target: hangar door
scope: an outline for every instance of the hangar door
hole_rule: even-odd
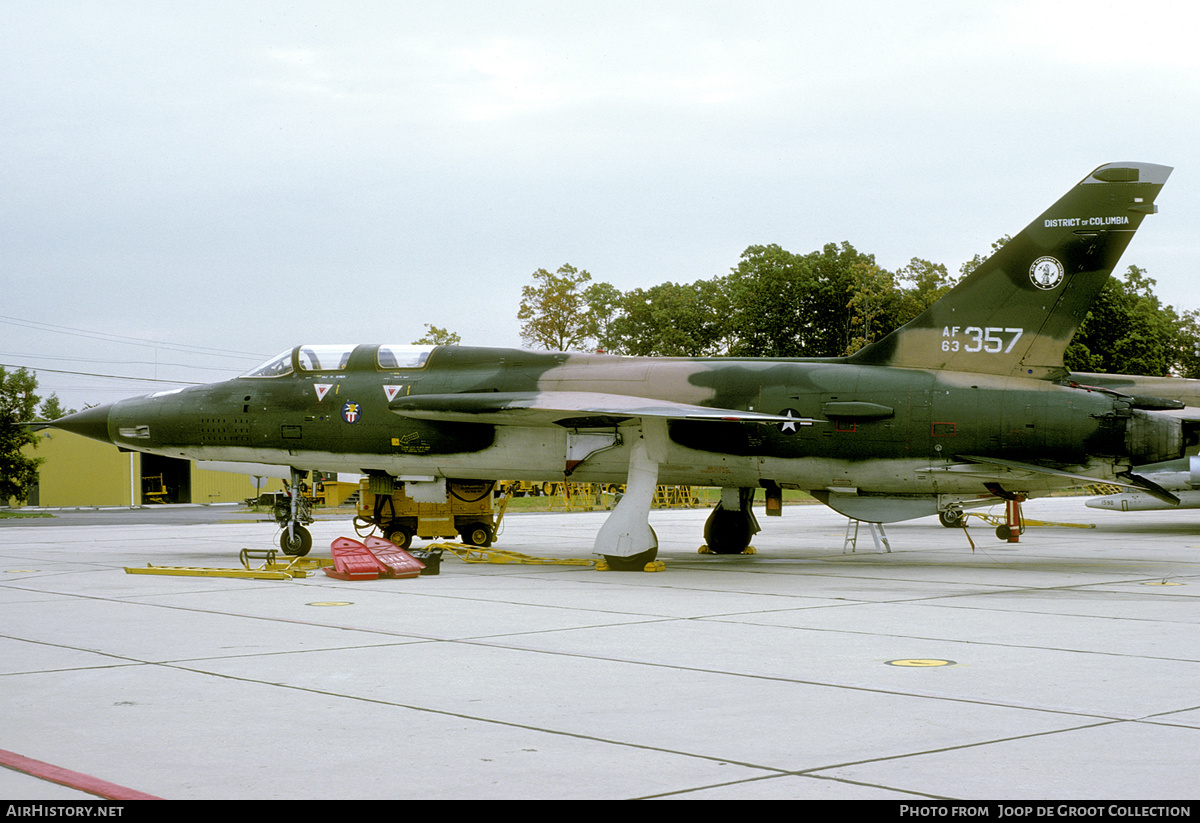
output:
[[[141,457],[141,503],[191,503],[191,462],[186,460],[143,453]]]

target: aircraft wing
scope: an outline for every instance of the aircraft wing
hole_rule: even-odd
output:
[[[398,415],[434,421],[483,423],[495,425],[539,426],[556,425],[568,428],[613,427],[634,419],[645,418],[718,421],[769,424],[811,425],[815,420],[759,412],[714,408],[649,398],[594,392],[549,391],[508,393],[489,392],[400,396],[389,405],[390,410]]]

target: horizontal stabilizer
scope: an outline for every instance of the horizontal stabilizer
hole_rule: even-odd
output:
[[[1141,489],[1146,493],[1155,498],[1169,504],[1177,507],[1180,503],[1180,498],[1160,485],[1143,476],[1137,475],[1130,471],[1119,476],[1127,478],[1131,481],[1131,485]]]
[[[1167,503],[1179,504],[1178,498],[1154,482],[1128,471],[1117,476],[1126,480],[1117,479],[1101,481],[1095,477],[1032,464],[995,458],[964,455],[959,455],[960,459],[985,465],[1001,467],[1013,470],[1044,474],[1070,479],[1078,480],[1088,485],[1102,482],[1141,490]]]
[[[988,466],[1006,468],[1011,470],[1050,475],[1063,478],[1077,480],[1089,484],[1108,481],[1102,481],[1095,477],[1079,473],[1074,473],[1055,468],[1017,461],[1006,460],[998,458],[967,455],[958,455],[958,459]],[[1124,484],[1113,480],[1115,485],[1123,485],[1136,486],[1132,483]]]

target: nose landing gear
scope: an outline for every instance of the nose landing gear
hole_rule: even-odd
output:
[[[291,472],[291,482],[287,489],[288,498],[284,501],[277,503],[273,511],[276,522],[281,528],[278,544],[285,554],[291,556],[306,556],[312,547],[312,535],[305,526],[313,522],[310,499],[304,494],[302,479],[308,474],[293,468]]]

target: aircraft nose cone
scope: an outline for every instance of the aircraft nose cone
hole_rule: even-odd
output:
[[[54,420],[49,424],[53,427],[105,442],[113,442],[109,434],[108,423],[111,404],[94,407]]]

